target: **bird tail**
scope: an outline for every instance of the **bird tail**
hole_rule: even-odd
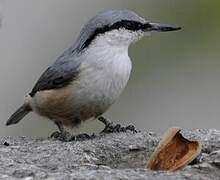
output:
[[[6,126],[13,125],[11,124],[16,124],[26,116],[31,110],[31,109],[27,104],[23,104],[15,113],[13,113],[6,123]]]

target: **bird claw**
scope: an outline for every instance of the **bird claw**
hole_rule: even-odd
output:
[[[60,132],[56,131],[52,133],[50,137],[50,138],[61,141],[66,142],[71,141],[72,137],[72,136],[69,132],[65,131],[66,132]]]
[[[140,130],[136,130],[135,126],[131,124],[127,126],[126,125],[126,130],[129,130],[133,132],[133,133],[137,133],[141,131]]]
[[[128,130],[134,133],[140,132],[138,131],[137,131],[133,125],[129,125],[125,127],[124,127],[119,124],[115,124],[108,119],[104,118],[106,117],[101,116],[97,119],[104,124],[105,124],[105,127],[103,131],[101,131],[101,134],[106,133],[112,133],[127,132]]]
[[[109,123],[111,124],[106,125],[106,126],[102,132],[101,130],[101,134],[106,133],[117,133],[130,131],[134,133],[135,133],[139,132],[135,129],[135,126],[131,125],[129,125],[125,127],[124,127],[119,124]]]
[[[65,132],[67,131],[60,133],[62,132],[55,131],[57,132],[52,133],[52,136],[51,134],[50,138],[61,141],[65,142],[76,141],[82,141],[87,140],[93,138],[94,135],[91,136],[85,133],[84,134],[72,135],[68,132]]]
[[[72,137],[71,141],[83,141],[88,140],[93,138],[93,135],[91,136],[85,133],[81,134],[80,134],[73,136]]]

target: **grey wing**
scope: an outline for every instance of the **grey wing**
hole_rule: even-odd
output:
[[[68,60],[58,60],[43,73],[35,85],[30,94],[32,97],[36,94],[36,92],[45,90],[56,89],[61,88],[67,85],[75,79],[76,79],[79,73],[79,62],[78,62],[74,60],[70,60],[66,59]]]

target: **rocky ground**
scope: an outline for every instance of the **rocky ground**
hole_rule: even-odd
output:
[[[144,179],[160,180],[173,179],[190,179],[207,180],[220,179],[220,130],[209,129],[211,130],[203,130],[185,131],[181,134],[188,138],[201,141],[203,147],[201,155],[189,165],[181,170],[172,173],[170,172],[157,172],[144,169],[145,164],[150,155],[158,143],[160,139],[155,133],[142,132],[134,134],[130,132],[124,133],[115,133],[98,136],[93,139],[84,141],[62,142],[53,140],[43,139],[32,139],[25,137],[14,138],[10,137],[0,138],[0,179],[14,179],[21,178],[29,180],[32,179],[93,179]]]

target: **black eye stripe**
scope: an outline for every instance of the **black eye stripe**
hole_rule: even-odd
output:
[[[142,23],[137,21],[122,20],[118,22],[117,22],[110,26],[107,25],[101,28],[97,28],[90,37],[86,40],[82,46],[82,49],[84,49],[88,47],[95,38],[97,36],[100,34],[104,34],[106,32],[116,29],[124,28],[125,29],[133,31],[137,31],[145,28],[145,24]]]
[[[143,24],[139,22],[135,21],[123,20],[119,22],[117,22],[110,27],[110,30],[115,29],[124,28],[129,30],[133,30],[134,31],[139,30],[143,28]]]

